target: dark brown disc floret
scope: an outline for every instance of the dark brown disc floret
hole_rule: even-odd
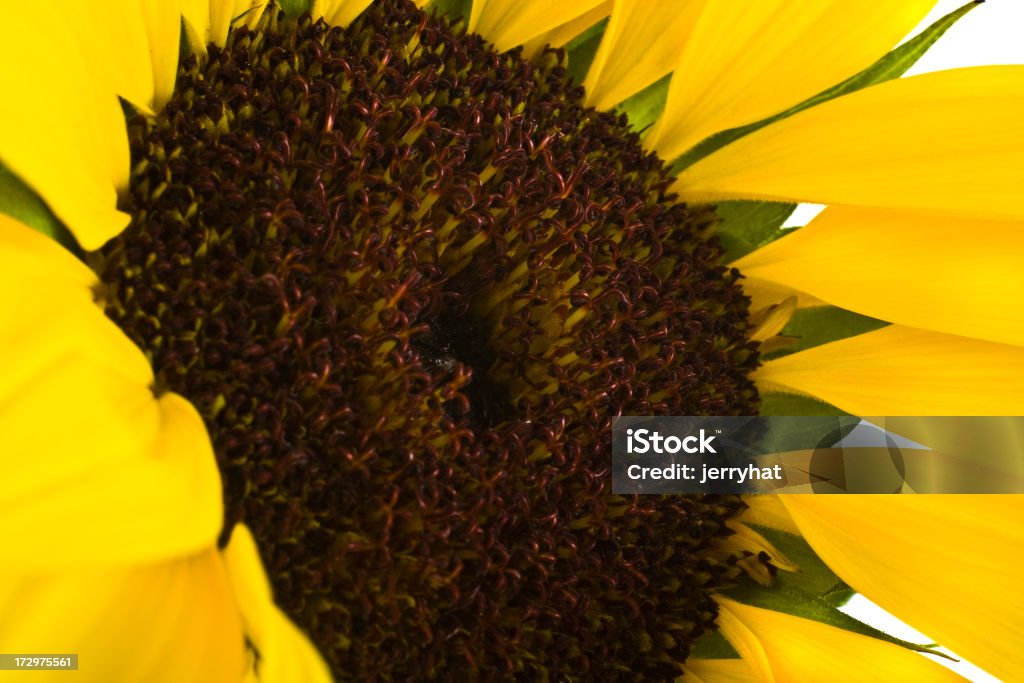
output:
[[[624,497],[611,494],[610,422],[618,414],[754,414],[759,400],[748,375],[757,364],[756,347],[748,340],[747,303],[711,235],[716,215],[675,202],[663,162],[644,151],[623,117],[586,108],[555,50],[529,62],[397,0],[376,3],[347,29],[268,13],[257,30],[233,29],[225,46],[182,61],[173,98],[159,116],[129,121],[133,166],[130,195],[122,203],[133,224],[89,260],[101,276],[108,313],[152,359],[159,391],[176,391],[194,402],[208,425],[225,483],[227,526],[243,520],[257,537],[279,604],[314,640],[340,680],[671,680],[717,612],[709,593],[729,582],[738,570],[708,553],[742,503],[737,497]]]

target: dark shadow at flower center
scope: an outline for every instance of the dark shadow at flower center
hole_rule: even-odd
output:
[[[423,334],[412,337],[411,342],[420,355],[420,361],[425,367],[446,372],[443,381],[450,381],[468,370],[468,379],[461,389],[460,396],[445,403],[445,412],[455,421],[465,418],[476,428],[491,428],[513,417],[514,410],[510,402],[507,388],[489,377],[497,357],[488,345],[488,338],[481,324],[465,312],[457,313],[449,311],[436,316]]]

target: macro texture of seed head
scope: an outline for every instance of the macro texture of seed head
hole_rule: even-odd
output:
[[[710,236],[715,213],[674,203],[662,161],[644,152],[623,118],[584,107],[555,50],[529,62],[399,1],[379,2],[345,30],[269,13],[257,31],[238,30],[205,61],[183,60],[173,98],[156,120],[132,119],[131,227],[93,257],[109,315],[151,356],[159,391],[173,390],[193,400],[208,424],[225,482],[228,525],[244,519],[259,541],[279,604],[309,633],[341,679],[464,678],[670,680],[717,612],[709,593],[736,577],[737,567],[707,552],[743,504],[737,497],[622,497],[611,494],[610,421],[615,414],[755,414],[759,397],[748,375],[759,361],[747,334],[746,302]]]

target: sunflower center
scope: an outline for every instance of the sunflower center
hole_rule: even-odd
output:
[[[747,337],[746,302],[709,235],[715,214],[677,204],[666,192],[670,179],[660,159],[644,153],[622,117],[585,108],[556,51],[527,62],[401,2],[376,3],[347,29],[269,14],[256,31],[234,30],[225,47],[182,62],[173,99],[156,119],[132,118],[133,183],[123,208],[133,214],[132,226],[90,259],[105,285],[109,314],[151,357],[159,388],[187,396],[205,417],[225,481],[227,526],[245,520],[260,543],[278,602],[310,635],[340,677],[473,677],[671,679],[716,614],[710,595],[738,571],[707,552],[742,504],[736,497],[619,497],[610,492],[610,420],[616,414],[755,414],[759,398],[748,376],[758,359]]]

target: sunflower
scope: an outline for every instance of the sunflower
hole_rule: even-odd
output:
[[[709,0],[658,5],[603,0],[438,2],[426,11],[404,1],[15,3],[6,8],[0,137],[0,280],[8,294],[0,308],[0,432],[7,465],[0,487],[3,548],[0,652],[80,652],[82,677],[97,681],[435,679],[785,681],[828,680],[957,680],[950,671],[834,609],[854,589],[999,677],[1014,677],[1021,666],[1020,547],[1019,497],[618,497],[609,492],[610,417],[619,414],[1015,415],[1024,412],[1018,268],[1024,67],[979,67],[897,79],[973,2],[893,50],[935,4]],[[888,427],[942,450],[943,436],[929,420],[891,418]],[[829,205],[807,227],[780,230],[796,201]]]

